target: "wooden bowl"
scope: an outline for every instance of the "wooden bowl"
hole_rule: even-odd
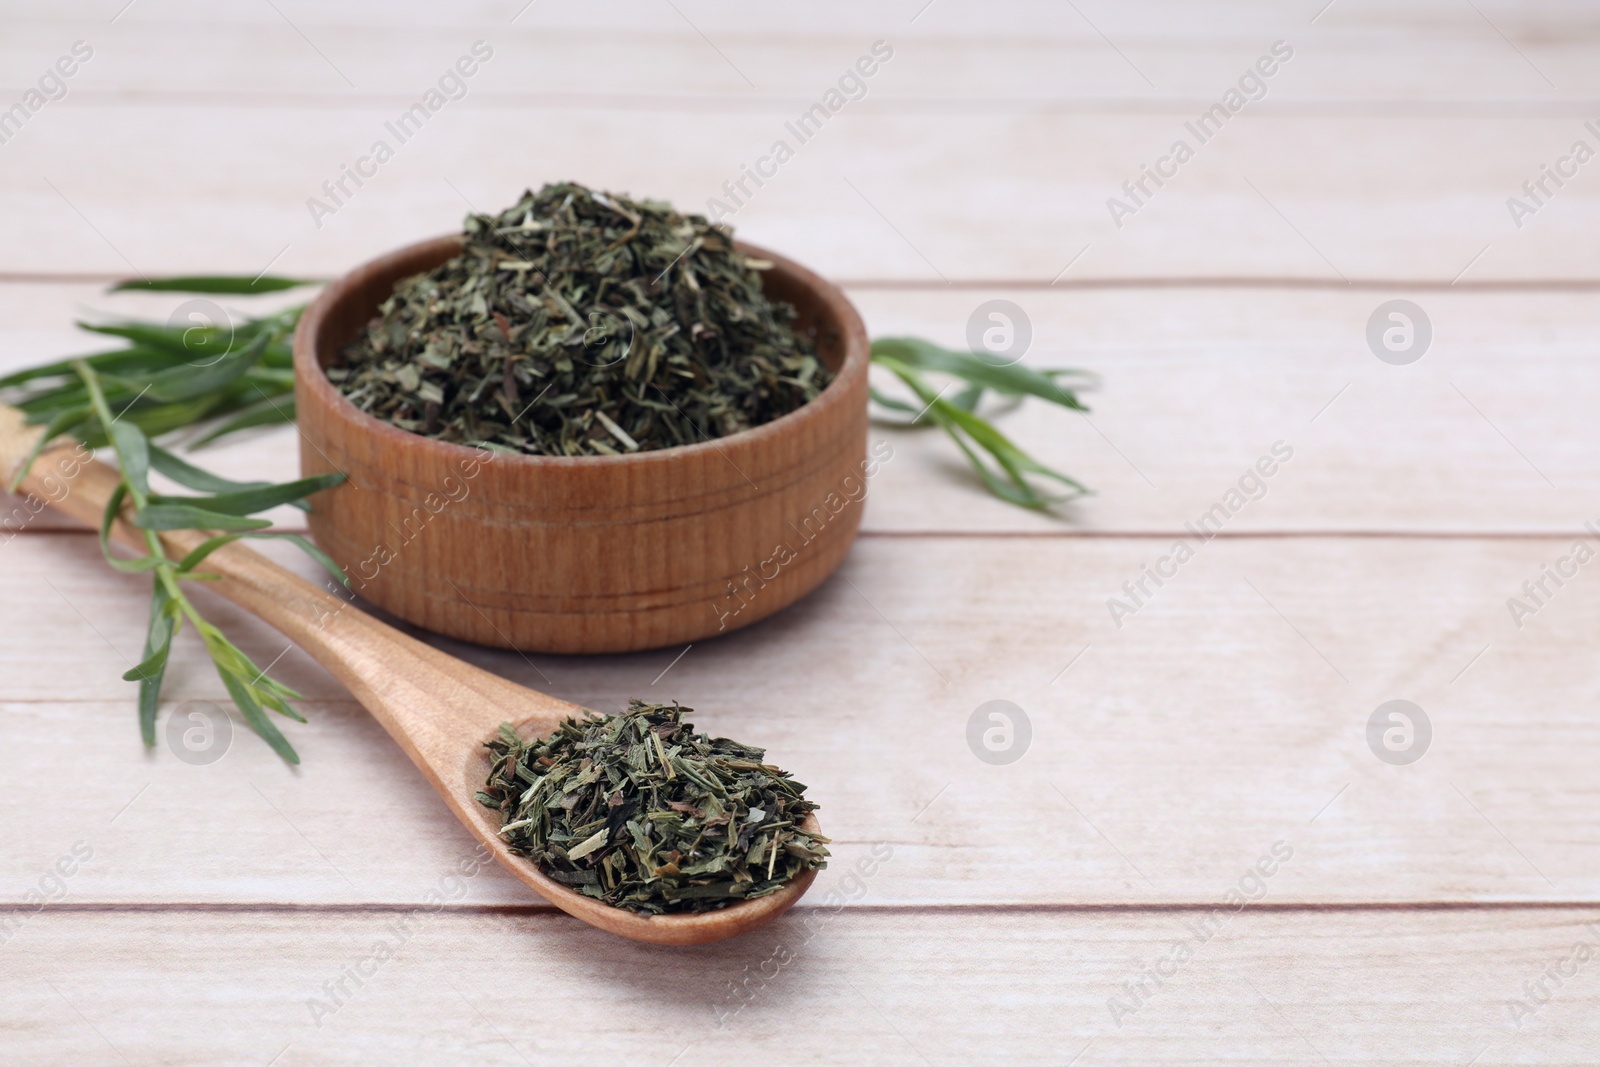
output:
[[[452,235],[411,245],[361,266],[327,288],[302,315],[293,344],[303,474],[344,471],[350,481],[315,498],[309,525],[317,543],[345,569],[356,592],[395,615],[434,632],[485,645],[560,653],[618,652],[685,643],[746,626],[783,608],[821,583],[841,563],[858,530],[869,467],[866,454],[868,339],[860,316],[837,287],[782,256],[741,243],[741,251],[774,264],[763,276],[767,295],[795,305],[799,327],[837,377],[809,404],[764,426],[692,445],[625,455],[569,458],[502,454],[425,438],[363,413],[339,393],[324,373],[342,347],[358,335],[399,280],[431,269],[460,252],[460,238]]]

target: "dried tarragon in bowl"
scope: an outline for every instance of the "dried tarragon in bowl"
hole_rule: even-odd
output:
[[[804,787],[779,768],[763,762],[764,750],[699,733],[682,717],[690,708],[634,701],[625,714],[566,720],[552,736],[524,741],[508,723],[489,744],[493,771],[478,801],[503,813],[502,833],[512,852],[529,857],[552,879],[608,904],[646,914],[709,911],[774,892],[802,871],[826,866],[826,838],[800,828],[817,805],[804,799]]]
[[[467,216],[463,252],[430,272],[402,280],[363,333],[345,347],[327,376],[357,407],[402,429],[451,442],[550,456],[611,455],[695,443],[761,425],[795,410],[817,396],[833,377],[816,356],[811,340],[794,329],[794,308],[765,297],[760,272],[771,265],[740,254],[728,229],[659,201],[638,202],[571,183],[549,184],[496,216]]]

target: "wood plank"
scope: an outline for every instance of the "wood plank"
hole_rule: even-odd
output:
[[[792,609],[745,631],[683,649],[609,657],[517,656],[437,640],[440,646],[520,682],[597,709],[616,710],[634,695],[682,699],[705,729],[762,745],[813,789],[846,865],[880,839],[897,850],[873,897],[892,904],[1205,902],[1281,839],[1296,853],[1272,887],[1282,902],[1559,901],[1600,899],[1593,703],[1600,689],[1591,640],[1600,591],[1584,570],[1517,629],[1505,602],[1566,550],[1553,540],[1241,538],[1210,543],[1119,629],[1106,602],[1167,547],[1152,539],[996,540],[872,537],[860,542],[838,576]],[[0,804],[0,868],[30,872],[85,837],[105,856],[73,882],[76,900],[117,902],[406,902],[463,847],[464,836],[403,757],[320,669],[266,628],[219,605],[213,616],[253,658],[308,695],[309,726],[285,725],[305,764],[291,771],[239,725],[230,751],[212,766],[186,766],[164,747],[140,760],[130,686],[118,678],[134,658],[146,611],[141,581],[106,573],[88,536],[21,537],[4,546],[0,599],[10,606],[0,644],[9,672],[0,747],[19,754]],[[1411,767],[1379,762],[1364,736],[1377,705],[1397,697],[1417,702],[1433,721],[1432,749]],[[989,766],[967,744],[969,721],[982,703],[1015,701],[1032,721],[1032,744],[1018,763]],[[201,651],[185,636],[168,671],[168,709],[190,700],[224,701]],[[513,880],[485,874],[472,896],[489,904],[528,900]]]
[[[1121,188],[1171,148],[1194,109],[1167,114],[844,114],[805,144],[732,218],[742,234],[839,279],[1018,280],[1202,277],[1298,278],[1337,283],[1350,279],[1594,279],[1588,246],[1569,237],[1600,219],[1600,196],[1589,181],[1569,181],[1534,217],[1512,218],[1506,201],[1581,138],[1597,143],[1579,117],[1465,116],[1390,118],[1246,113],[1212,139],[1162,188],[1135,199]],[[10,163],[0,178],[0,224],[14,237],[0,253],[0,273],[174,273],[199,269],[332,275],[399,244],[455,228],[470,203],[484,210],[509,202],[527,186],[564,178],[660,197],[701,212],[785,133],[793,107],[720,114],[570,109],[562,103],[489,107],[468,96],[403,145],[384,129],[398,108],[385,104],[330,111],[315,103],[250,109],[204,104],[75,104],[46,110],[5,147]],[[381,138],[396,153],[330,217],[314,217],[307,202],[360,158]],[[535,159],[502,148],[507,127],[540,146]],[[176,170],[170,162],[199,150],[207,166]],[[1112,197],[1141,206],[1134,217],[1112,217]]]
[[[1592,1025],[1600,1000],[1594,962],[1574,963],[1575,946],[1600,940],[1594,911],[1276,913],[1249,909],[1199,944],[1196,913],[966,912],[899,913],[852,907],[836,913],[801,907],[758,936],[672,953],[631,944],[548,913],[442,913],[68,912],[50,909],[31,919],[7,947],[0,1045],[10,1062],[252,1063],[305,1064],[396,1062],[758,1062],[838,1064],[1079,1063],[1502,1065],[1591,1063],[1600,1052]],[[1116,1024],[1107,1005],[1182,943],[1192,954]],[[1553,995],[1515,1028],[1508,1003],[1557,964],[1577,973],[1545,985]],[[337,1005],[323,987],[343,980]],[[92,922],[95,951],[82,951]]]
[[[1172,4],[1080,13],[1027,4],[979,17],[940,4],[910,27],[905,4],[806,16],[807,35],[785,34],[785,18],[708,5],[695,13],[736,58],[659,4],[630,11],[636,31],[603,33],[585,16],[533,8],[465,99],[453,104],[320,229],[305,202],[386,133],[384,128],[460,49],[440,42],[450,24],[473,34],[510,7],[484,4],[451,22],[421,8],[375,29],[358,9],[294,9],[294,24],[265,9],[198,24],[191,9],[146,3],[112,26],[92,24],[100,50],[64,99],[41,112],[9,143],[0,221],[14,237],[0,273],[195,270],[199,253],[224,270],[333,273],[409,237],[454,226],[467,199],[492,206],[535,182],[567,176],[702,206],[762,153],[884,26],[914,31],[865,97],[802,150],[736,217],[747,232],[840,277],[1053,279],[1085,248],[1070,277],[1226,276],[1453,280],[1470,264],[1475,278],[1593,278],[1582,243],[1566,240],[1597,215],[1591,184],[1574,180],[1520,228],[1505,202],[1583,136],[1595,85],[1594,37],[1549,31],[1577,9],[1469,11],[1434,3],[1402,15],[1348,2],[1312,28],[1260,4],[1231,5],[1205,29]],[[1203,145],[1183,128],[1283,31],[1301,48],[1239,122]],[[1121,228],[1106,207],[1121,185],[1187,135],[1200,155]],[[0,69],[40,70],[87,24],[23,19],[0,49]],[[508,126],[540,144],[538,167],[499,149]],[[169,165],[200,147],[208,165],[187,170]],[[763,90],[747,84],[739,65],[761,72]],[[323,41],[322,53],[297,27],[303,19]]]
[[[942,434],[874,428],[895,454],[872,482],[865,529],[878,532],[1178,533],[1214,505],[1279,440],[1294,450],[1261,499],[1241,509],[1225,527],[1231,533],[1364,531],[1567,535],[1600,518],[1592,504],[1600,495],[1590,424],[1600,393],[1593,353],[1593,297],[1583,293],[1368,291],[1157,287],[1044,291],[1005,287],[926,292],[857,287],[850,292],[875,336],[914,334],[964,348],[967,319],[988,299],[1012,299],[1029,318],[1034,336],[1027,364],[1084,366],[1102,375],[1102,386],[1085,396],[1094,411],[1087,419],[1034,400],[997,420],[1001,429],[1043,461],[1076,476],[1097,492],[1054,517],[1030,513],[991,498]],[[91,285],[0,284],[0,371],[98,347],[69,324],[88,310],[165,320],[188,297],[107,296]],[[1431,321],[1435,341],[1420,362],[1406,367],[1381,363],[1366,346],[1365,325],[1379,304],[1397,296],[1418,301]],[[286,479],[298,476],[298,441],[285,428],[196,454],[199,461],[233,477]],[[48,513],[11,522],[35,530],[65,528],[67,522]],[[276,517],[303,529],[301,514],[282,508]]]
[[[988,299],[1009,298],[1030,318],[1034,332],[1027,365],[1084,367],[1102,375],[1102,385],[1084,396],[1093,413],[1084,418],[1034,400],[997,420],[997,426],[1044,462],[1075,475],[1097,492],[1065,509],[1065,521],[1034,515],[977,494],[978,484],[940,435],[885,430],[897,453],[875,481],[867,528],[880,531],[1126,531],[1182,533],[1279,441],[1292,449],[1259,502],[1239,510],[1226,527],[1232,532],[1399,531],[1442,533],[1579,533],[1598,491],[1588,413],[1597,401],[1591,299],[1574,294],[1466,293],[1397,289],[1359,292],[1247,289],[1085,289],[1068,294],[999,288],[955,293],[853,292],[875,336],[915,334],[964,349],[967,319]],[[1364,331],[1380,305],[1395,298],[1412,299],[1431,321],[1434,340],[1422,360],[1407,367],[1385,364],[1369,348]]]
[[[216,98],[319,94],[336,108],[367,95],[415,92],[436,78],[453,44],[490,39],[505,63],[481,89],[488,96],[537,92],[641,104],[662,95],[682,106],[815,97],[873,39],[889,39],[899,48],[893,73],[873,106],[934,102],[948,108],[1003,102],[1194,102],[1221,92],[1268,44],[1286,38],[1297,48],[1293,78],[1273,91],[1289,101],[1486,101],[1503,97],[1556,107],[1599,89],[1592,62],[1595,45],[1580,4],[1482,5],[1482,14],[1445,1],[1393,6],[1347,2],[1321,13],[1317,5],[1137,3],[1071,6],[1010,2],[977,9],[907,0],[867,4],[825,3],[797,12],[724,3],[685,3],[677,10],[646,2],[610,4],[603,10],[547,5],[523,9],[520,0],[450,6],[386,5],[381,18],[359,5],[282,3],[277,12],[248,4],[216,11],[145,1],[110,25],[98,4],[19,10],[7,19],[12,31],[0,46],[0,66],[16,86],[78,36],[93,40],[98,51],[78,89],[84,94],[204,94]]]

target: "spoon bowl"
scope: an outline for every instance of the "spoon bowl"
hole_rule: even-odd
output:
[[[611,906],[582,894],[545,875],[531,860],[508,851],[499,837],[498,813],[472,800],[469,826],[477,838],[489,846],[503,866],[545,899],[570,914],[606,931],[636,940],[662,944],[687,945],[722,940],[756,928],[785,912],[809,888],[817,873],[813,870],[802,871],[781,889],[766,896],[713,911],[659,916],[650,916]],[[490,774],[490,761],[484,745],[495,733],[490,731],[469,752],[463,766],[461,789],[468,798],[485,784]],[[512,722],[523,737],[553,733],[560,721],[537,715]],[[800,826],[809,833],[820,833],[820,827],[813,813]],[[575,715],[583,711],[573,705]]]
[[[206,587],[264,620],[306,651],[346,687],[402,748],[460,821],[506,869],[550,903],[578,919],[620,936],[657,944],[688,945],[718,941],[752,930],[783,914],[809,888],[816,872],[806,870],[773,894],[708,912],[647,916],[611,906],[577,892],[544,875],[531,860],[511,852],[499,835],[499,814],[481,805],[474,796],[490,776],[486,743],[502,723],[511,721],[524,736],[553,733],[564,719],[583,715],[587,709],[524,687],[455,658],[385,624],[235,541],[212,553],[198,569],[217,576]],[[39,457],[19,488],[94,528],[121,479],[115,469],[85,457],[74,442],[49,446]],[[0,476],[8,483],[42,431],[26,425],[20,411],[0,404]],[[180,558],[212,535],[204,531],[172,531],[161,536],[170,558]],[[114,539],[142,549],[142,535],[123,515],[112,527]],[[803,826],[813,834],[821,831],[812,815]]]

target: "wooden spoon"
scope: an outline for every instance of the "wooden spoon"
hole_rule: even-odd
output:
[[[392,628],[235,541],[209,556],[201,568],[220,577],[205,586],[272,625],[301,647],[348,688],[416,764],[453,813],[507,870],[551,903],[575,917],[611,933],[657,944],[684,945],[714,942],[752,930],[783,914],[809,888],[816,872],[804,871],[778,892],[712,912],[647,917],[583,896],[541,873],[532,861],[509,852],[498,832],[498,814],[476,802],[475,794],[489,778],[489,759],[483,745],[503,722],[512,721],[524,736],[552,733],[566,717],[582,715],[585,709],[513,683],[450,656]],[[95,529],[121,476],[72,442],[49,446],[19,488]],[[26,426],[18,410],[0,404],[0,485],[8,485],[42,429]],[[161,535],[170,558],[179,559],[209,536],[203,531],[177,531]],[[116,540],[143,549],[142,534],[123,519],[113,529]],[[813,815],[803,824],[809,832],[820,832]]]

